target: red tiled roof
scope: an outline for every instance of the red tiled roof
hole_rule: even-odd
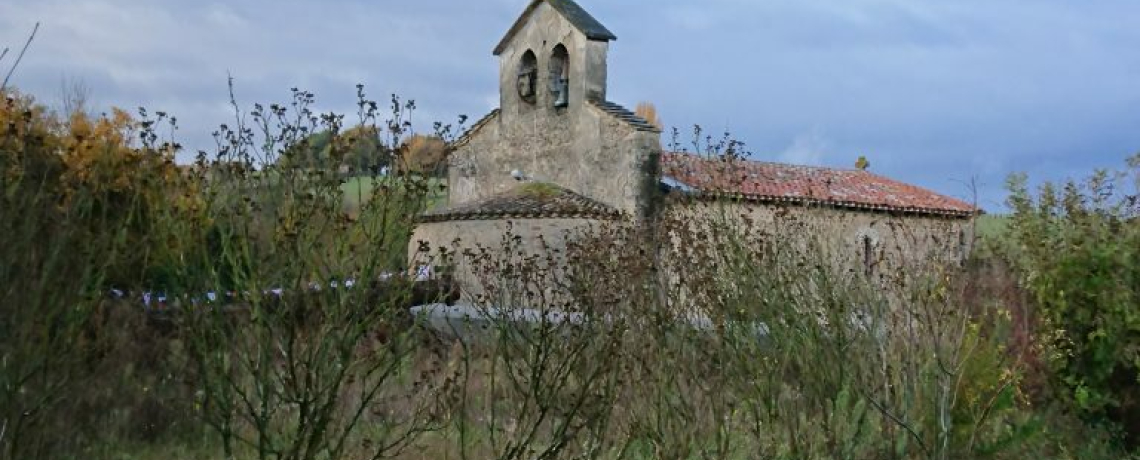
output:
[[[663,178],[700,193],[725,194],[764,202],[790,202],[808,204],[820,204],[859,209],[895,211],[937,215],[966,216],[977,214],[980,210],[966,202],[862,170],[805,166],[753,161],[712,159],[685,153],[667,152],[662,154],[661,167]]]

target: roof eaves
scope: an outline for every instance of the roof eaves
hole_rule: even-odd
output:
[[[543,212],[517,212],[513,211],[507,212],[486,212],[476,211],[445,212],[421,215],[415,220],[419,223],[432,223],[452,221],[523,219],[554,219],[558,218],[573,219],[618,220],[624,216],[619,210],[597,210],[570,212],[555,211]]]
[[[960,218],[966,218],[984,214],[984,210],[979,208],[974,210],[962,210],[937,208],[900,206],[852,201],[834,200],[800,196],[784,196],[722,192],[695,191],[684,194],[703,200],[733,199],[763,203],[792,204],[805,206],[818,205],[861,211],[876,212],[897,212],[906,214]]]
[[[460,147],[469,143],[472,137],[486,125],[501,113],[499,108],[495,108],[490,112],[473,124],[453,143],[453,147]]]

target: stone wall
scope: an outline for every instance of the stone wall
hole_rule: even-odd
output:
[[[742,202],[699,202],[669,203],[665,209],[669,218],[696,223],[706,231],[719,232],[747,229],[754,234],[760,232],[771,237],[773,243],[807,251],[812,256],[827,257],[836,273],[863,276],[869,275],[886,286],[893,276],[917,274],[917,267],[930,267],[929,263],[954,265],[969,253],[971,237],[971,220],[853,211],[831,208],[814,208]],[[489,248],[495,257],[504,256],[504,235],[517,236],[516,254],[554,256],[548,261],[556,266],[562,265],[566,240],[627,223],[581,219],[551,219],[471,220],[425,223],[418,226],[412,238],[409,259],[421,263],[441,264],[439,247],[445,247],[456,256],[442,264],[450,266],[464,291],[464,299],[469,300],[483,291],[476,269],[462,254],[466,250],[478,251],[479,247]],[[420,241],[427,242],[429,251],[419,253]],[[688,263],[687,259],[665,256],[676,263]],[[661,274],[671,280],[673,269]]]
[[[534,180],[554,183],[635,216],[643,215],[646,199],[652,192],[645,190],[653,166],[660,151],[659,134],[638,130],[592,106],[577,110],[535,109],[530,117],[509,119],[504,113],[491,120],[473,135],[451,155],[449,169],[449,204],[474,202],[505,191],[519,183],[511,174],[516,169]]]
[[[542,256],[553,255],[551,262],[557,265],[562,263],[562,251],[566,246],[566,240],[601,228],[613,223],[589,219],[549,218],[545,219],[529,219],[469,220],[423,223],[417,226],[412,236],[409,251],[409,259],[414,265],[427,264],[446,266],[454,275],[463,290],[463,300],[469,300],[483,292],[481,282],[475,271],[482,267],[479,262],[473,263],[462,254],[469,250],[478,254],[480,248],[487,248],[493,257],[506,256],[508,247],[513,250],[515,255]],[[507,234],[517,238],[517,244],[504,245]],[[454,254],[447,260],[441,259],[441,247]],[[428,251],[421,251],[421,242],[427,243]],[[545,248],[558,249],[558,254],[552,253]]]
[[[677,217],[694,221],[728,223],[770,233],[778,242],[831,259],[835,269],[857,273],[869,272],[877,277],[897,270],[920,266],[930,262],[953,264],[961,262],[972,249],[972,220],[967,219],[846,210],[841,208],[780,205],[743,201],[685,201],[668,204],[667,211]]]

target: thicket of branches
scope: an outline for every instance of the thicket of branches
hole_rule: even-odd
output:
[[[439,183],[408,167],[370,176],[373,191],[352,217],[343,212],[342,161],[304,165],[276,160],[295,154],[317,133],[330,133],[322,154],[334,160],[350,156],[364,132],[399,163],[412,144],[408,102],[375,103],[360,92],[357,120],[312,112],[313,95],[297,90],[289,104],[235,108],[235,120],[218,129],[218,151],[201,153],[193,166],[173,164],[179,146],[163,136],[172,120],[164,113],[61,118],[15,92],[5,93],[0,115],[0,230],[6,239],[0,253],[0,458],[214,458],[305,459],[376,458],[620,459],[759,458],[803,459],[1118,458],[1124,454],[1112,434],[1071,417],[1070,400],[1048,395],[1085,388],[1077,403],[1094,411],[1129,406],[1112,392],[1119,372],[1133,372],[1126,359],[1106,369],[1090,368],[1105,344],[1070,339],[1069,358],[1059,367],[1041,366],[1041,336],[1060,324],[1073,329],[1073,306],[1097,307],[1101,293],[1126,280],[1077,286],[1081,303],[1060,303],[1043,267],[1105,258],[1066,258],[1066,245],[1118,243],[1111,235],[1134,233],[1135,220],[1097,202],[1075,198],[1067,209],[1031,205],[1030,193],[1014,188],[1023,244],[1065,222],[1082,224],[1049,238],[1053,251],[1021,249],[1011,271],[1001,259],[969,261],[965,266],[915,262],[895,266],[887,284],[831,269],[838,255],[825,244],[784,245],[812,230],[792,216],[763,226],[740,219],[719,202],[702,202],[704,219],[663,212],[649,226],[599,225],[569,235],[567,247],[523,246],[521,236],[508,232],[499,244],[451,254],[477,270],[476,314],[462,336],[429,329],[406,308],[422,302],[406,275],[410,231]],[[703,143],[707,154],[736,158],[739,142]],[[1105,330],[1116,350],[1130,350],[1126,325]],[[1110,258],[1113,276],[1126,277],[1130,251]],[[445,145],[459,129],[437,124],[435,134]],[[1126,320],[1126,297],[1109,305]],[[900,220],[896,241],[914,237]],[[1018,279],[1026,279],[1033,302],[1022,297]]]

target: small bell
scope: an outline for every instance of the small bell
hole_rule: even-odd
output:
[[[568,107],[568,82],[566,78],[561,78],[558,83],[558,95],[554,103],[554,107],[559,108]]]
[[[519,96],[525,101],[533,103],[536,93],[535,83],[537,78],[537,72],[533,69],[524,69],[519,72],[517,86]]]

